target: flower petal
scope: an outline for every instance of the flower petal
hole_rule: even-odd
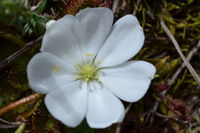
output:
[[[84,118],[86,114],[87,108],[87,87],[86,85],[82,85],[82,88],[80,82],[76,81],[76,82],[70,84],[64,88],[60,90],[57,90],[48,94],[45,98],[45,103],[49,111],[55,118],[59,120],[66,125],[70,127],[74,127],[80,124],[81,122]]]
[[[100,50],[97,56],[96,60],[99,62],[101,62],[101,66],[103,67],[107,67],[117,65],[122,63],[126,61],[138,53],[138,51],[142,48],[144,41],[144,34],[142,29],[136,17],[135,17],[131,15],[126,15],[117,21],[114,25],[112,31],[110,35],[103,46]]]
[[[131,61],[126,63],[125,63],[115,67],[102,70],[103,76],[100,77],[100,81],[105,85],[105,87],[109,88],[113,93],[124,101],[133,102],[137,101],[143,97],[147,91],[147,90],[149,87],[150,83],[154,76],[156,70],[154,66],[151,64],[147,62],[143,61]]]
[[[73,64],[80,63],[82,60],[82,54],[81,56],[79,45],[73,32],[73,25],[75,20],[73,16],[69,15],[67,15],[52,24],[47,30],[43,38],[42,43],[41,51],[44,52],[50,53],[58,57],[67,63],[71,63]]]
[[[57,21],[53,20],[49,20],[46,24],[46,30],[47,30]]]
[[[113,14],[111,10],[107,8],[87,8],[85,9],[80,11],[75,17],[76,18],[74,28],[74,32],[80,44],[81,49],[84,56],[89,54],[95,56],[98,51],[100,47],[103,43],[107,37],[111,29],[113,21]]]
[[[124,108],[124,107],[120,100],[115,96],[107,89],[105,88],[100,88],[102,89],[97,89],[90,92],[89,93],[88,106],[88,110],[86,116],[87,121],[90,127],[95,128],[104,128],[109,126],[114,123],[120,122],[123,120],[125,111]]]
[[[42,93],[47,93],[52,90],[57,89],[63,86],[65,86],[65,84],[74,80],[75,80],[74,76],[72,74],[75,70],[69,65],[64,63],[58,58],[57,57],[47,53],[38,53],[32,58],[27,67],[27,72],[29,84],[32,89],[37,92]]]

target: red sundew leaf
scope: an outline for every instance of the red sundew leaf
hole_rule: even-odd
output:
[[[157,84],[153,86],[158,89],[159,93],[160,92],[167,90],[169,87],[170,86],[166,83],[162,83],[164,84]]]
[[[69,0],[71,1],[67,1],[66,4],[65,9],[64,7],[64,12],[65,14],[69,14],[76,15],[74,14],[78,13],[79,10],[87,7],[111,7],[112,3],[112,0]]]
[[[175,105],[173,108],[174,110],[178,111],[183,114],[183,115],[191,113],[190,112],[190,110],[188,104],[182,99],[173,99],[173,101]]]

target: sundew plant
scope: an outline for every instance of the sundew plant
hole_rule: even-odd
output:
[[[200,107],[199,109],[200,93],[200,57],[199,53],[200,41],[200,1],[196,0],[177,1],[167,0],[154,1],[141,0],[22,0],[0,0],[0,53],[0,132],[5,133],[99,133],[196,133],[200,132]]]

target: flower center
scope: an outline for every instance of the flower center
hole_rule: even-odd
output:
[[[90,62],[88,62],[84,64],[78,65],[78,70],[77,79],[82,80],[88,82],[96,80],[98,80],[99,76],[98,72],[99,70],[95,64]]]

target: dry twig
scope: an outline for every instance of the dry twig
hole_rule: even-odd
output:
[[[122,122],[117,125],[115,133],[120,133],[121,128],[122,124]],[[131,108],[132,106],[132,103],[130,103],[127,107],[125,111],[125,117]]]
[[[39,37],[35,40],[28,43],[22,48],[11,55],[1,62],[0,63],[0,69],[4,67],[10,63],[12,61],[25,52],[29,50],[34,46],[39,43],[42,39],[42,36]]]
[[[112,9],[113,13],[115,13],[119,3],[119,0],[114,0],[113,2]]]
[[[168,80],[168,82],[169,88],[161,93],[163,94],[161,95],[165,95],[169,89],[170,87],[171,86],[172,86],[175,81],[178,77],[179,75],[186,66],[184,62],[181,64],[181,65],[174,74],[171,79]],[[196,46],[190,50],[189,55],[188,53],[187,60],[188,62],[192,59],[193,55],[197,52],[200,47],[200,41],[199,39],[197,46]],[[157,101],[153,107],[152,111],[150,112],[153,114],[157,112],[157,109],[160,103],[158,102]],[[153,121],[153,117],[151,117],[150,122],[151,124]]]
[[[183,54],[179,45],[175,38],[170,31],[166,25],[163,19],[161,17],[160,22],[160,23],[163,29],[170,39],[174,45],[181,58],[188,69],[200,87],[200,78],[194,69],[186,58]]]
[[[11,103],[8,105],[0,109],[0,116],[8,112],[9,111],[10,111],[19,106],[30,102],[38,99],[42,97],[44,95],[42,94],[37,93],[33,94],[24,98],[21,99],[13,103]]]
[[[18,127],[21,123],[22,122],[10,122],[0,118],[0,122],[4,124],[0,124],[0,129],[14,128]]]

